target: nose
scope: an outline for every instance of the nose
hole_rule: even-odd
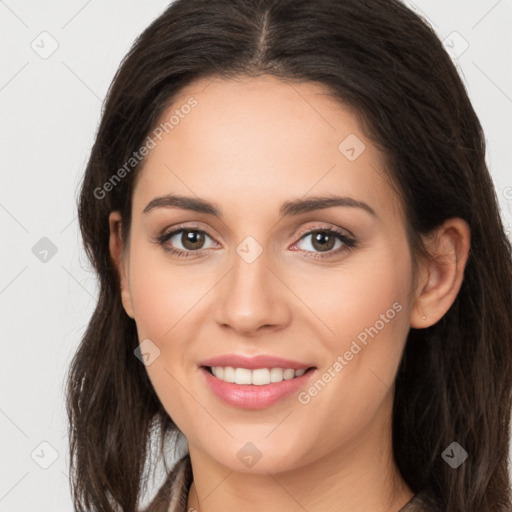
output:
[[[219,285],[215,299],[216,307],[216,321],[221,327],[231,329],[239,334],[249,335],[258,333],[259,331],[280,330],[290,322],[291,313],[287,299],[287,289],[283,282],[283,278],[276,275],[280,271],[269,266],[269,259],[265,250],[256,260],[249,263],[235,252],[233,266],[228,274]]]

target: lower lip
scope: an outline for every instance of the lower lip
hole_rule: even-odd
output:
[[[275,383],[263,385],[243,385],[226,382],[215,377],[205,367],[200,367],[199,369],[208,386],[218,398],[232,406],[243,409],[262,409],[270,406],[291,395],[304,386],[306,382],[316,370],[312,368],[301,376]]]

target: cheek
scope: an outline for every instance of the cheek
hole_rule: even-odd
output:
[[[343,430],[348,437],[369,419],[382,402],[392,384],[409,325],[407,299],[411,284],[411,264],[407,246],[391,250],[389,245],[346,260],[346,264],[329,268],[308,263],[282,268],[283,281],[293,284],[293,294],[287,299],[293,320],[306,335],[302,339],[310,345],[314,338],[322,366],[326,370],[337,361],[338,356],[344,357],[344,367],[306,407],[297,402],[298,410],[309,418],[311,432],[324,432],[326,443],[335,436],[324,419],[343,411],[351,411],[352,415],[345,420]],[[162,356],[146,369],[157,394],[169,414],[180,428],[192,436],[203,413],[182,386],[193,379],[191,362],[197,359],[192,353],[199,329],[211,322],[211,291],[223,273],[218,268],[219,263],[180,266],[169,261],[157,251],[137,248],[130,256],[130,286],[140,341],[149,337],[159,348]],[[315,418],[309,416],[314,408]]]
[[[363,347],[365,340],[379,337],[381,341],[375,350],[381,351],[386,347],[392,350],[403,338],[409,326],[409,295],[412,284],[412,265],[406,244],[400,249],[383,243],[383,247],[349,258],[338,267],[313,269],[305,267],[300,275],[294,274],[294,291],[314,314],[319,331],[332,354],[339,354],[349,349],[351,340],[360,340]]]
[[[297,263],[281,269],[282,279],[292,284],[295,296],[290,296],[288,305],[297,324],[308,323],[312,334],[323,351],[330,353],[333,358],[350,350],[354,340],[363,348],[357,360],[383,359],[392,365],[399,355],[408,327],[408,296],[412,282],[410,257],[407,244],[382,243],[381,246],[347,258],[346,263],[329,267],[306,262]],[[148,248],[141,244],[133,250],[130,259],[130,287],[140,340],[149,338],[163,351],[182,357],[193,343],[198,324],[208,314],[209,296],[222,273],[218,269],[219,262],[200,262],[196,265],[182,265],[169,261],[161,249]],[[308,344],[312,338],[305,336],[303,341]]]
[[[181,266],[168,260],[163,250],[148,249],[143,247],[134,250],[131,255],[130,262],[130,288],[132,301],[140,337],[154,338],[156,344],[163,344],[163,340],[173,336],[173,331],[182,330],[188,320],[188,316],[193,317],[197,309],[201,307],[201,301],[215,283],[215,275],[202,267],[186,266]]]
[[[198,317],[202,304],[201,298],[205,296],[213,283],[209,285],[207,273],[195,272],[170,263],[165,256],[152,249],[138,247],[133,250],[130,256],[130,288],[139,340],[149,339],[159,349],[159,354],[150,365],[146,366],[146,370],[155,391],[166,411],[181,430],[188,432],[194,429],[193,418],[200,417],[200,410],[194,410],[195,403],[186,390],[192,366],[190,350],[197,328]]]
[[[397,369],[409,328],[409,293],[412,280],[409,254],[406,246],[402,252],[381,251],[378,259],[375,251],[367,262],[362,258],[350,268],[346,267],[319,280],[320,274],[316,274],[316,292],[310,295],[308,304],[334,334],[322,328],[323,336],[319,337],[328,356],[324,358],[324,366],[316,381],[299,398],[300,412],[307,416],[311,432],[316,432],[323,441],[318,449],[327,451],[332,443],[352,439],[363,426],[368,425],[383,406],[388,406]],[[314,289],[311,282],[303,281],[304,287],[299,293]],[[326,418],[334,418],[331,423]]]
[[[401,244],[386,243],[350,260],[336,271],[319,273],[296,281],[300,283],[297,295],[308,298],[308,305],[322,321],[315,320],[320,349],[324,350],[323,367],[318,381],[301,398],[300,403],[305,404],[305,412],[315,410],[318,420],[314,427],[330,439],[324,423],[326,418],[341,412],[351,411],[344,423],[344,434],[349,437],[370,420],[391,390],[409,329],[409,296],[412,283],[412,265],[408,248],[405,242]]]

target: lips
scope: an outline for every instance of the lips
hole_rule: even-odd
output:
[[[234,407],[245,409],[262,409],[268,407],[288,397],[306,385],[309,380],[316,374],[316,368],[311,364],[278,357],[276,356],[262,355],[251,357],[233,354],[220,356],[201,361],[198,365],[200,373],[207,386],[220,400]],[[257,382],[260,385],[249,384],[247,380],[242,380],[246,383],[228,382],[215,376],[212,367],[216,374],[219,369],[243,369],[244,373],[255,374],[254,370],[267,369],[287,369],[286,372],[295,372],[295,377],[289,377],[278,382],[263,383],[269,380]]]
[[[223,367],[244,368],[252,370],[262,368],[288,368],[296,370],[306,370],[314,366],[312,363],[304,363],[288,359],[281,358],[276,356],[264,355],[253,356],[251,357],[233,354],[228,354],[215,357],[205,360],[199,363],[198,366],[209,367],[214,367],[219,366]]]

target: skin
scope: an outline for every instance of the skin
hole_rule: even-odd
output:
[[[460,287],[471,238],[467,224],[462,219],[449,219],[426,242],[429,250],[438,252],[435,260],[421,263],[415,275],[399,197],[386,179],[384,158],[368,140],[350,109],[334,101],[318,83],[292,84],[267,76],[234,80],[202,79],[183,89],[164,118],[194,95],[199,104],[159,142],[146,158],[134,190],[130,239],[124,243],[120,235],[121,216],[115,211],[110,216],[110,251],[120,273],[122,301],[126,312],[136,323],[140,340],[151,339],[161,353],[146,369],[160,401],[188,440],[194,478],[186,507],[204,511],[360,511],[397,512],[413,495],[394,463],[391,444],[391,418],[395,375],[410,327],[425,328],[437,322],[451,306]],[[297,393],[263,410],[242,410],[221,402],[205,385],[196,367],[199,361],[222,354],[271,354],[311,364],[319,378],[349,348],[353,340],[397,302],[403,307],[308,404],[299,403]],[[210,231],[202,247],[188,259],[170,255],[155,239],[183,223]],[[358,207],[336,206],[294,216],[280,217],[279,208],[284,201],[336,194],[364,202],[375,211],[375,216]],[[153,198],[171,193],[201,198],[216,204],[223,218],[173,207],[142,211]],[[322,252],[311,235],[299,236],[302,230],[336,228],[356,239],[357,247],[336,253],[342,242]],[[367,146],[357,159],[350,161],[337,147],[351,133]],[[263,251],[251,264],[237,254],[236,247],[250,235]],[[251,469],[245,466],[236,455],[247,442],[255,444],[263,456]],[[165,244],[186,252],[180,233]]]

